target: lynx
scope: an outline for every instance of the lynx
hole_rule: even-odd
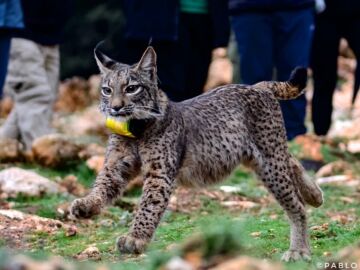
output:
[[[127,133],[121,134],[114,132],[109,137],[105,163],[104,167],[97,177],[92,190],[86,197],[75,200],[71,206],[71,214],[78,218],[87,218],[100,213],[101,209],[120,195],[130,180],[139,175],[143,177],[144,185],[140,204],[128,234],[117,238],[117,248],[124,253],[142,253],[151,240],[165,210],[172,192],[177,184],[192,186],[202,186],[219,182],[225,178],[241,163],[251,167],[287,213],[291,225],[290,248],[283,256],[284,261],[310,259],[310,251],[307,234],[305,203],[319,208],[323,201],[322,193],[319,187],[307,177],[302,166],[288,151],[283,119],[278,100],[294,99],[301,94],[307,80],[307,71],[304,67],[295,69],[288,82],[263,82],[253,85],[225,85],[186,101],[176,103],[169,100],[166,95],[158,86],[156,54],[152,47],[148,47],[139,62],[130,66],[116,62],[95,48],[95,57],[102,76],[101,101],[100,109],[107,116],[127,125]]]

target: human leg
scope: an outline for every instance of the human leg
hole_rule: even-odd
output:
[[[276,33],[275,36],[275,60],[277,72],[277,80],[286,81],[295,67],[300,66],[307,67],[309,63],[310,50],[313,31],[313,9],[304,9],[304,10],[280,12],[276,12],[274,17]],[[290,140],[298,135],[306,133],[305,121],[306,109],[306,97],[303,95],[294,100],[284,101],[280,102],[285,124],[288,139]]]
[[[336,86],[337,78],[337,61],[340,36],[341,38],[337,24],[329,18],[324,18],[320,15],[316,20],[316,25],[311,56],[311,67],[313,72],[314,88],[312,103],[312,121],[314,126],[314,130],[317,135],[326,135],[330,127],[331,123],[332,109],[333,111],[332,102],[333,94]]]
[[[3,92],[3,88],[7,72],[8,66],[11,39],[9,35],[5,33],[0,33],[0,100]]]
[[[55,99],[50,86],[45,68],[45,58],[38,44],[29,40],[21,39],[13,39],[12,57],[18,60],[13,62],[11,66],[12,79],[11,83],[15,99],[15,107],[14,107],[16,118],[9,118],[7,122],[12,119],[16,119],[16,125],[19,131],[20,138],[25,145],[26,149],[30,149],[33,140],[41,136],[53,132],[50,126],[52,111],[52,104]]]
[[[185,86],[183,95],[183,99],[187,99],[201,94],[202,92],[207,78],[209,66],[211,61],[212,43],[211,27],[208,27],[211,22],[209,15],[205,14],[194,14],[182,13],[180,23],[182,26],[182,35],[180,35],[180,41],[184,50],[184,55],[183,62],[184,60]]]
[[[257,82],[272,79],[273,69],[273,35],[272,18],[271,14],[253,13],[247,13],[231,17],[231,21],[232,27],[235,33],[240,59],[240,78],[243,83],[248,84],[253,84]]]
[[[357,64],[355,72],[354,90],[353,101],[354,103],[355,101],[356,95],[359,90],[360,84],[360,19],[356,17],[347,21],[343,20],[345,21],[343,28],[343,34],[344,36],[347,40],[351,49],[352,49],[355,55]]]

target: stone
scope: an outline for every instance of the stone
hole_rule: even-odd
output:
[[[67,192],[74,195],[78,197],[81,197],[85,195],[87,191],[87,190],[83,185],[79,183],[77,177],[73,175],[68,175],[60,182],[59,183],[60,186],[66,189]]]
[[[195,267],[194,267],[188,262],[180,257],[172,257],[165,266],[165,270],[195,270]]]
[[[295,138],[294,141],[301,146],[301,153],[299,153],[300,158],[303,159],[308,159],[318,161],[323,161],[323,155],[321,151],[322,144],[321,143],[320,139],[314,135],[300,135]]]
[[[25,196],[38,197],[42,196],[46,194],[57,194],[60,190],[59,185],[42,176],[41,176],[34,172],[14,167],[0,171],[0,191],[8,197],[15,198],[20,194]]]
[[[64,81],[64,82],[60,84],[59,89],[58,98],[54,106],[55,111],[59,111],[69,113],[77,111],[82,110],[91,104],[91,98],[89,94],[90,87],[87,81],[81,78],[77,77],[73,77]]]
[[[280,270],[285,269],[278,263],[271,263],[265,260],[261,260],[245,256],[241,256],[236,258],[228,260],[222,263],[221,263],[214,267],[209,268],[209,269],[214,270],[240,270],[238,269],[245,270]]]
[[[212,61],[209,67],[208,75],[206,83],[204,87],[205,91],[207,91],[216,87],[223,85],[228,84],[232,82],[233,72],[233,67],[231,61],[227,58],[217,58]]]
[[[105,117],[101,113],[97,105],[93,105],[84,109],[83,111],[74,113],[67,117],[60,117],[54,118],[54,126],[63,133],[72,136],[97,135],[107,138],[108,134],[108,130],[105,126]]]
[[[4,96],[0,101],[0,118],[6,118],[10,113],[13,107],[14,103],[12,98],[8,96]]]
[[[92,260],[96,261],[101,260],[101,254],[98,248],[94,246],[90,246],[83,251],[74,256],[74,258],[80,261],[91,260]]]
[[[87,145],[86,145],[83,150],[79,153],[79,157],[82,159],[86,160],[94,156],[104,156],[106,151],[105,147],[95,143],[91,143]]]
[[[335,161],[327,164],[321,167],[317,172],[315,176],[317,177],[315,178],[327,177],[335,175],[343,174],[352,176],[351,166],[350,164],[342,160],[338,160],[340,161]]]
[[[78,155],[81,150],[82,150],[82,146],[79,145],[70,140],[68,137],[60,134],[49,134],[36,139],[35,140],[32,145],[32,157],[34,161],[41,165],[54,168],[63,167],[76,161],[80,159]]]
[[[105,159],[106,158],[102,155],[95,155],[97,156],[93,156],[86,161],[86,165],[91,169],[95,171],[98,174],[102,169],[104,165]]]
[[[41,261],[33,259],[27,256],[21,255],[12,256],[7,265],[6,264],[4,269],[11,270],[17,270],[21,269],[32,270],[57,270],[61,269],[66,270],[75,270],[74,266],[70,263],[65,261],[63,258],[59,257],[55,257],[55,256],[50,258],[45,261]]]
[[[22,153],[23,149],[23,147],[20,142],[14,139],[6,138],[0,138],[0,162],[9,162],[20,161],[23,157]]]
[[[89,77],[88,82],[90,88],[89,93],[92,100],[98,102],[98,101],[100,97],[100,92],[101,76],[99,75],[93,75]]]
[[[25,238],[30,233],[40,232],[50,234],[57,232],[61,229],[63,229],[66,231],[73,230],[78,231],[73,224],[72,227],[58,220],[47,218],[39,217],[41,216],[27,214],[17,210],[5,210],[1,209],[0,212],[0,239],[4,240],[6,246],[10,248],[25,248],[28,244]]]

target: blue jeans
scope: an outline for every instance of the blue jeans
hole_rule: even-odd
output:
[[[267,81],[273,79],[273,71],[276,67],[276,80],[285,81],[289,78],[292,70],[297,66],[308,66],[313,29],[313,24],[314,16],[313,9],[301,9],[303,10],[274,12],[254,13],[250,12],[231,17],[231,22],[236,37],[240,59],[240,74],[242,82],[246,84],[253,84],[260,81]],[[298,135],[306,133],[306,128],[304,124],[306,111],[306,100],[304,95],[294,100],[282,101],[280,103],[285,123],[288,141]]]
[[[3,91],[3,88],[7,72],[8,62],[9,61],[10,43],[11,39],[9,35],[4,34],[0,33],[0,99],[1,99]]]

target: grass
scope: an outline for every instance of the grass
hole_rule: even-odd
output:
[[[133,214],[118,207],[110,207],[101,216],[94,219],[92,223],[79,223],[79,232],[76,236],[68,237],[63,230],[51,235],[44,233],[39,233],[27,235],[27,240],[30,245],[29,254],[33,256],[42,257],[52,255],[60,255],[70,260],[75,255],[90,245],[96,245],[102,253],[102,261],[110,263],[110,268],[117,269],[155,269],[173,254],[181,254],[181,249],[173,250],[174,243],[178,247],[189,239],[195,239],[194,235],[204,232],[201,247],[204,257],[210,257],[214,252],[237,253],[278,261],[282,253],[287,250],[289,243],[289,226],[286,218],[280,207],[274,202],[262,206],[260,210],[243,211],[225,208],[216,200],[201,195],[202,207],[189,214],[167,211],[145,256],[119,256],[114,245],[116,237],[127,232]],[[316,263],[328,260],[327,254],[334,254],[342,248],[355,243],[360,237],[360,224],[357,219],[360,215],[360,208],[356,199],[357,194],[354,188],[343,186],[326,185],[322,187],[325,195],[325,202],[323,206],[317,209],[309,208],[309,227],[318,226],[328,222],[328,229],[323,231],[310,230],[311,245],[313,253],[313,260],[310,264],[302,262],[284,265],[288,269],[315,269]],[[15,208],[27,212],[31,212],[44,217],[57,218],[56,209],[58,205],[73,200],[72,196],[60,195],[38,198],[31,198],[19,197],[12,200]],[[238,194],[254,200],[268,196],[266,191],[250,172],[238,169],[221,185],[235,186],[239,188]],[[59,171],[28,165],[24,166],[52,179],[73,174],[85,185],[90,187],[95,175],[82,163],[74,167]],[[333,214],[353,215],[355,220],[343,223],[330,219]],[[140,192],[136,191],[128,195],[128,201],[138,198]],[[349,197],[355,199],[346,201],[338,198]],[[6,247],[5,241],[0,241],[0,246]],[[210,189],[218,190],[220,186],[215,186]],[[220,244],[226,242],[226,248]],[[110,222],[105,224],[104,219]],[[251,235],[257,232],[257,236]]]

